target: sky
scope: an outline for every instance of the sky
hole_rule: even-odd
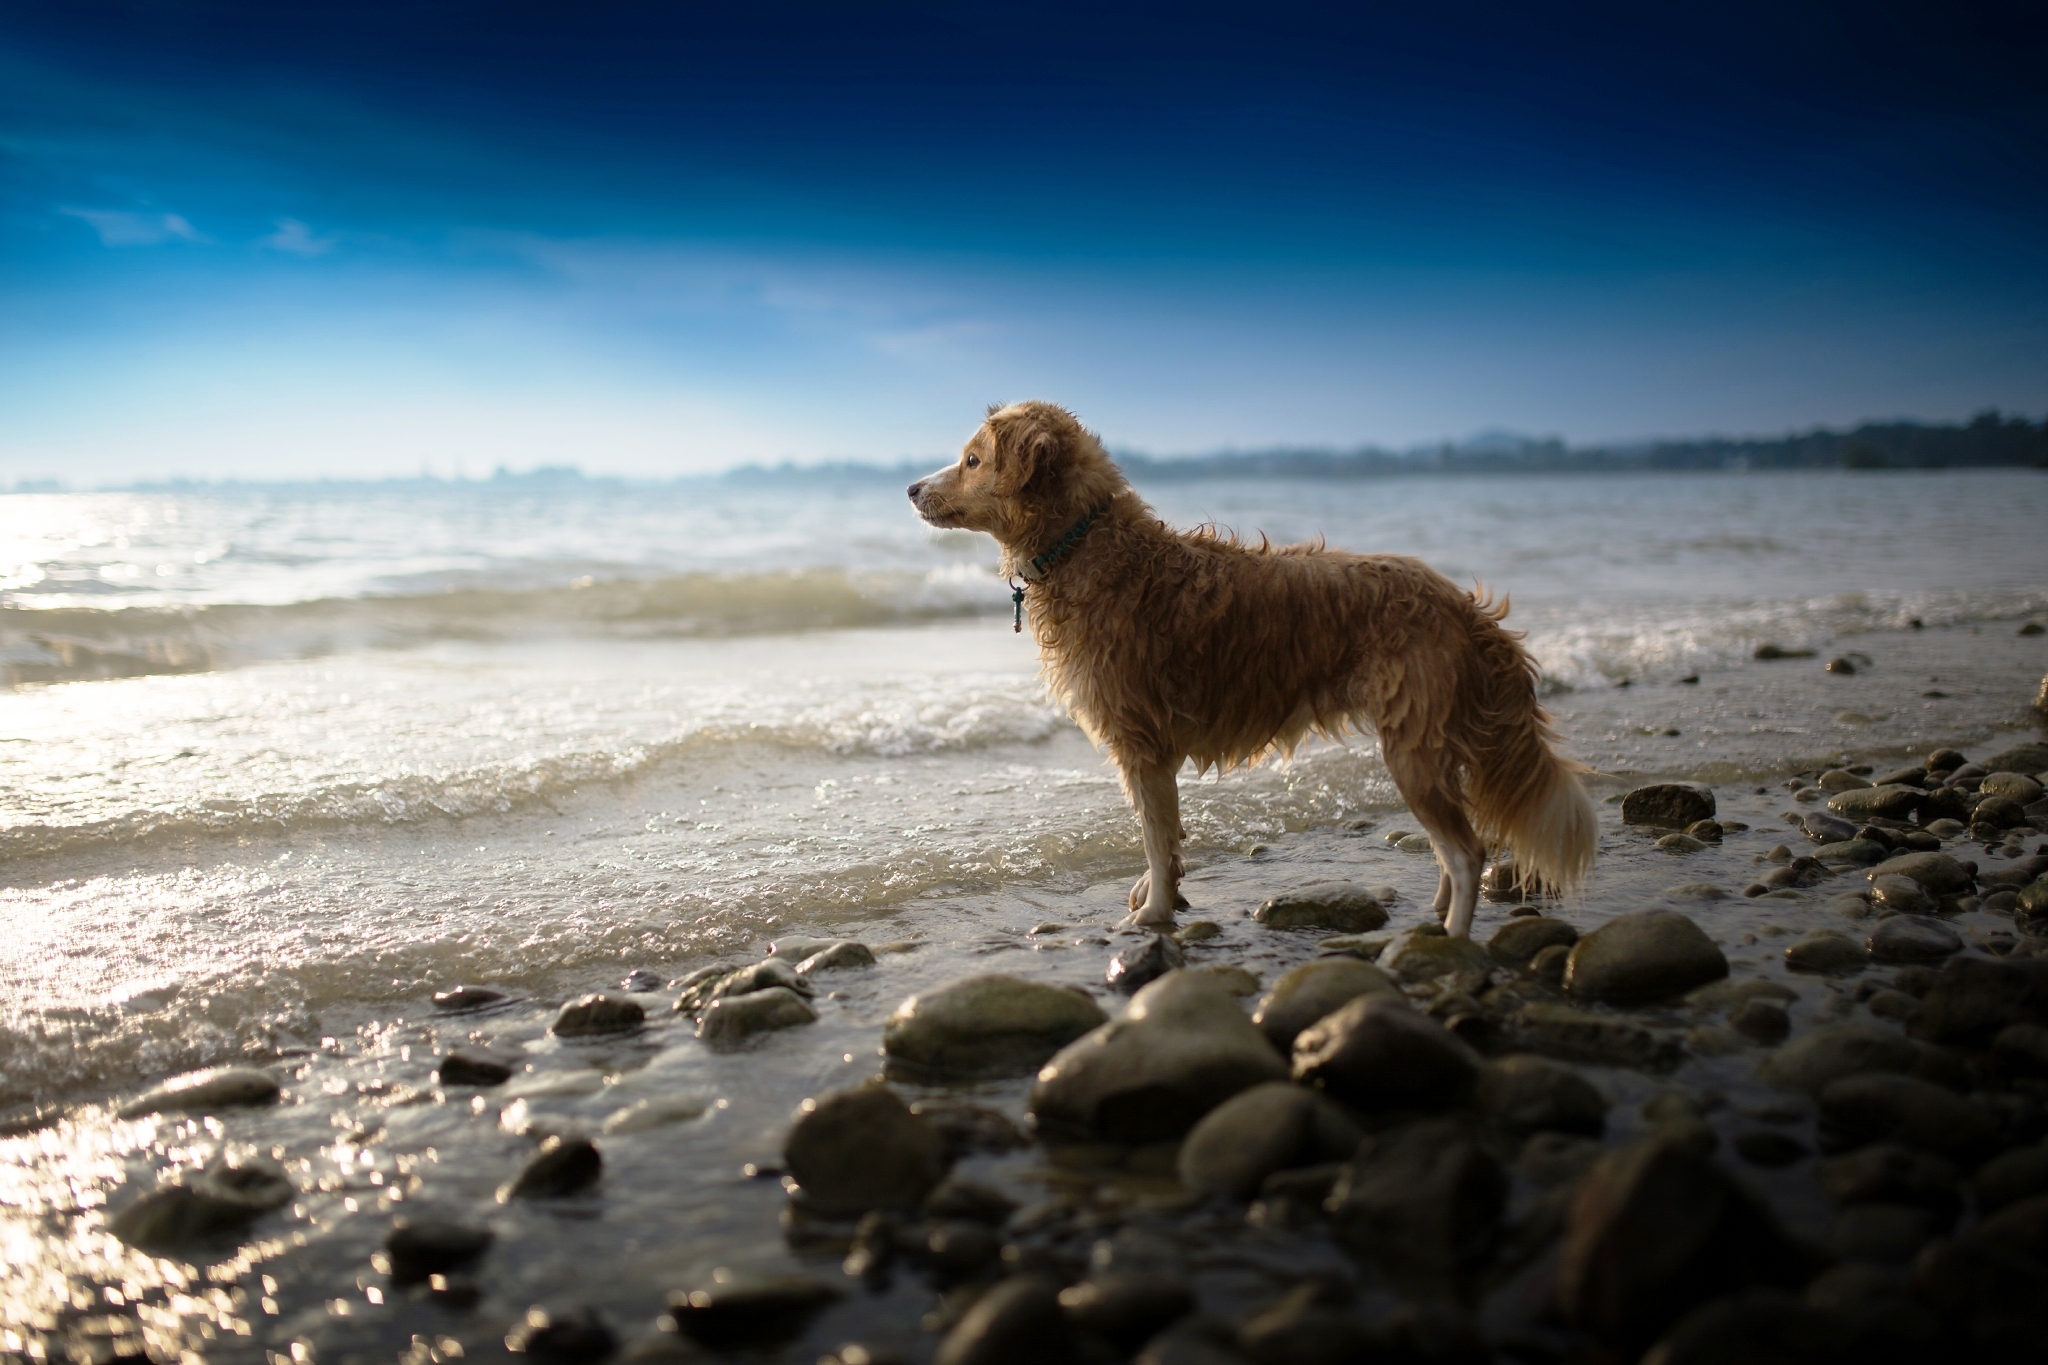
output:
[[[1503,429],[1584,443],[2048,410],[2048,20],[2038,4],[1416,4],[494,3],[466,0],[316,4],[0,0],[0,481],[444,475],[570,463],[593,473],[668,476],[752,463],[945,459],[992,402],[1045,397],[1069,405],[1116,448],[1170,454],[1280,445],[1405,446]]]

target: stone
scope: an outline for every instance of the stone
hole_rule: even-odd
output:
[[[1896,1266],[1909,1264],[1922,1247],[1941,1232],[1937,1218],[1926,1210],[1908,1205],[1865,1203],[1839,1209],[1829,1227],[1826,1244],[1829,1251],[1846,1262],[1867,1262]]]
[[[1565,989],[1572,996],[1621,1004],[1637,1004],[1675,996],[1727,975],[1729,966],[1721,951],[1687,915],[1671,910],[1647,910],[1621,915],[1581,938],[1570,954],[1564,978]]]
[[[850,1217],[875,1210],[914,1212],[944,1177],[948,1160],[945,1140],[937,1128],[912,1111],[890,1087],[873,1083],[804,1101],[784,1145],[784,1164],[798,1188],[795,1196],[805,1209],[829,1217]]]
[[[843,1296],[841,1290],[808,1276],[735,1273],[720,1269],[706,1283],[693,1289],[670,1292],[666,1304],[679,1334],[702,1346],[718,1352],[772,1349],[800,1335],[815,1316]]]
[[[1237,1341],[1252,1365],[1347,1365],[1372,1358],[1376,1342],[1364,1323],[1356,1316],[1325,1301],[1332,1297],[1323,1285],[1313,1282],[1297,1286],[1272,1306],[1248,1319],[1237,1334]]]
[[[1059,1287],[1050,1280],[1029,1274],[1018,1274],[1001,1281],[977,1299],[941,1343],[933,1365],[1070,1365],[1080,1359],[1079,1345],[1060,1303]]]
[[[1819,928],[1808,932],[1785,949],[1784,957],[1788,968],[1795,972],[1828,975],[1843,975],[1862,971],[1868,963],[1869,955],[1864,945],[1839,929]]]
[[[1842,1328],[1832,1316],[1783,1291],[1759,1290],[1716,1299],[1687,1312],[1642,1358],[1640,1365],[1805,1365],[1835,1359]]]
[[[479,1259],[494,1241],[494,1233],[488,1228],[448,1218],[430,1217],[399,1217],[385,1237],[384,1250],[393,1284],[403,1286],[424,1283],[433,1275],[457,1269]]]
[[[1714,818],[1716,807],[1711,790],[1686,784],[1667,783],[1639,787],[1626,794],[1620,807],[1623,823],[1681,830],[1699,821]]]
[[[1672,833],[1658,838],[1655,842],[1655,846],[1675,853],[1687,853],[1703,851],[1711,846],[1704,841],[1685,833]]]
[[[1369,994],[1399,996],[1399,987],[1383,972],[1373,965],[1348,956],[1315,959],[1298,965],[1282,975],[1271,990],[1258,1003],[1251,1020],[1281,1053],[1290,1055],[1296,1035],[1356,997]]]
[[[1577,929],[1563,920],[1541,915],[1510,919],[1487,941],[1486,950],[1493,961],[1503,967],[1518,969],[1526,966],[1539,950],[1554,944],[1569,946],[1576,943],[1579,937]]]
[[[1447,936],[1439,926],[1431,924],[1412,927],[1395,936],[1376,959],[1379,967],[1404,981],[1417,982],[1434,980],[1459,973],[1474,972],[1484,975],[1492,969],[1494,963],[1486,950],[1468,938]]]
[[[1570,1062],[1660,1070],[1676,1066],[1684,1055],[1677,1042],[1631,1020],[1551,1002],[1537,1002],[1524,1006],[1511,1020],[1507,1039],[1513,1046]]]
[[[1776,1088],[1816,1094],[1833,1080],[1874,1072],[1911,1073],[1921,1062],[1921,1050],[1912,1040],[1881,1026],[1857,1022],[1844,1022],[1817,1026],[1778,1049],[1757,1068],[1759,1077]]]
[[[2027,823],[2026,811],[2019,802],[2004,796],[1985,796],[1971,809],[1970,822],[1973,829],[1996,831],[2010,830]]]
[[[239,1236],[251,1221],[288,1203],[298,1192],[281,1166],[266,1157],[249,1156],[233,1160],[218,1160],[180,1182],[157,1187],[109,1219],[108,1230],[127,1244],[142,1248],[175,1249]]]
[[[1926,798],[1926,793],[1916,786],[1897,784],[1838,792],[1829,798],[1826,806],[1834,813],[1860,822],[1876,817],[1905,820]]]
[[[1558,1252],[1556,1305],[1563,1320],[1631,1358],[1658,1339],[1692,1308],[1719,1297],[1751,1288],[1795,1288],[1808,1278],[1812,1268],[1776,1225],[1765,1208],[1708,1157],[1677,1144],[1650,1139],[1607,1153],[1578,1184],[1569,1202]]]
[[[640,1026],[645,1021],[645,1010],[639,1001],[624,997],[593,992],[563,1006],[549,1031],[563,1037],[589,1036],[626,1031]]]
[[[1523,1053],[1495,1058],[1482,1066],[1474,1092],[1479,1107],[1496,1125],[1518,1137],[1537,1130],[1555,1130],[1597,1137],[1603,1132],[1608,1102],[1597,1086],[1566,1065],[1539,1056]]]
[[[1508,1178],[1498,1162],[1451,1120],[1412,1124],[1375,1134],[1364,1143],[1337,1179],[1326,1206],[1338,1239],[1355,1254],[1368,1261],[1397,1286],[1412,1293],[1454,1289],[1469,1279],[1490,1251],[1508,1193]]]
[[[1173,936],[1184,946],[1212,941],[1223,936],[1222,926],[1214,921],[1198,920],[1189,922],[1173,932]]]
[[[165,1112],[210,1113],[221,1109],[275,1104],[281,1094],[281,1085],[271,1073],[247,1067],[226,1066],[200,1070],[171,1078],[119,1108],[120,1118],[133,1119]]]
[[[1537,1131],[1525,1141],[1515,1159],[1515,1169],[1535,1187],[1547,1190],[1576,1183],[1601,1157],[1607,1149],[1598,1141],[1553,1131]]]
[[[1822,812],[1808,812],[1800,821],[1801,828],[1815,843],[1824,844],[1846,842],[1856,837],[1857,824]]]
[[[1210,964],[1199,969],[1201,973],[1215,980],[1232,995],[1242,998],[1257,995],[1261,985],[1259,978],[1248,970],[1235,964]]]
[[[2048,743],[2031,742],[2018,745],[1981,760],[1979,766],[1987,773],[2008,772],[2030,774],[2048,771]]]
[[[790,964],[797,964],[841,941],[810,936],[790,935],[779,938],[770,944],[769,957],[780,959]]]
[[[2048,1197],[2020,1201],[1981,1220],[1972,1230],[1950,1242],[1932,1243],[1913,1264],[1912,1287],[1915,1296],[1944,1320],[1951,1333],[1967,1343],[1957,1359],[2016,1362],[2040,1358],[2043,1339],[2041,1305],[2048,1300]]]
[[[1993,1039],[1991,1046],[1992,1071],[2005,1080],[2048,1080],[2048,1027],[2030,1023],[2015,1023],[2002,1028]]]
[[[815,989],[797,969],[797,963],[782,956],[772,956],[759,962],[730,971],[713,968],[701,969],[684,978],[681,993],[674,1006],[675,1012],[696,1015],[716,1000],[780,988],[808,998]]]
[[[1867,1010],[1875,1017],[1904,1023],[1918,1011],[1918,1000],[1914,997],[1893,989],[1882,989],[1874,992],[1864,1003]]]
[[[1100,1006],[1081,991],[998,974],[969,977],[907,999],[888,1017],[883,1029],[883,1047],[892,1068],[915,1078],[968,1080],[1031,1074],[1063,1047],[1109,1021]]]
[[[1372,932],[1385,926],[1389,916],[1377,898],[1364,888],[1340,881],[1324,881],[1307,885],[1265,901],[1254,913],[1253,919],[1273,929],[1318,928],[1343,933]]]
[[[1987,795],[2010,799],[2024,807],[2042,799],[2043,785],[2033,777],[2017,772],[1993,772],[1981,781],[1979,790]]]
[[[621,981],[620,988],[630,993],[651,993],[662,989],[666,983],[666,978],[660,973],[644,967],[632,969]]]
[[[1946,1089],[1909,1075],[1875,1073],[1849,1077],[1829,1083],[1819,1093],[1822,1142],[1837,1149],[1883,1142],[1926,1150],[1972,1166],[1985,1158],[1997,1143],[1997,1129],[1987,1112]]]
[[[1239,1351],[1233,1334],[1211,1330],[1193,1330],[1184,1323],[1172,1330],[1162,1333],[1149,1342],[1132,1360],[1132,1365],[1247,1365],[1247,1358]]]
[[[1204,1116],[1191,1130],[1179,1149],[1178,1170],[1182,1184],[1203,1193],[1221,1193],[1240,1200],[1253,1198],[1269,1175],[1281,1170],[1343,1160],[1355,1152],[1362,1135],[1356,1124],[1335,1104],[1318,1093],[1290,1083],[1274,1081],[1254,1086],[1228,1099]]]
[[[2020,1201],[2048,1195],[2048,1143],[2004,1152],[1988,1161],[1975,1173],[1973,1187],[1979,1208],[1985,1214],[1993,1213]]]
[[[1668,898],[1676,900],[1715,901],[1726,899],[1729,893],[1719,885],[1709,882],[1692,882],[1666,888],[1663,894]]]
[[[1196,1300],[1187,1283],[1175,1275],[1153,1271],[1111,1271],[1094,1275],[1061,1291],[1058,1297],[1061,1309],[1074,1329],[1106,1342],[1124,1359],[1137,1352],[1144,1344],[1196,1310]]]
[[[459,1047],[453,1049],[442,1059],[436,1072],[441,1084],[489,1087],[505,1083],[515,1072],[515,1063],[480,1049]]]
[[[1159,933],[1142,943],[1126,948],[1117,954],[1106,971],[1105,980],[1111,988],[1123,994],[1133,994],[1144,986],[1185,965],[1185,955],[1180,945],[1172,938]]]
[[[599,1150],[588,1138],[573,1134],[549,1136],[516,1177],[498,1190],[498,1202],[506,1203],[519,1198],[553,1198],[570,1196],[586,1189],[600,1179],[603,1163]]]
[[[1560,944],[1554,944],[1538,950],[1528,963],[1528,971],[1532,976],[1556,986],[1561,986],[1569,960],[1570,947]]]
[[[797,966],[798,974],[806,977],[822,971],[843,970],[873,966],[876,961],[873,951],[863,944],[849,940],[838,940],[802,959]]]
[[[732,1045],[761,1033],[816,1022],[818,1012],[802,995],[783,987],[767,989],[713,999],[700,1011],[696,1036],[713,1045]]]
[[[1821,774],[1816,783],[1822,790],[1833,793],[1871,788],[1873,784],[1858,776],[1843,769],[1830,769]]]
[[[1867,943],[1872,961],[1894,964],[1917,964],[1939,962],[1961,950],[1964,941],[1953,929],[1938,919],[1902,913],[1879,921],[1868,937]]]
[[[1017,1202],[994,1188],[950,1174],[925,1198],[924,1211],[928,1217],[980,1222],[995,1226],[1004,1224],[1018,1208]]]
[[[1882,862],[1888,855],[1888,848],[1874,841],[1863,839],[1853,839],[1845,842],[1824,845],[1816,849],[1812,856],[1824,863],[1845,864],[1855,866],[1865,866]]]
[[[484,1008],[508,999],[507,993],[491,987],[465,984],[442,990],[435,993],[432,999],[436,1008],[448,1012],[465,1012]]]
[[[1952,1223],[1962,1210],[1961,1173],[1954,1163],[1940,1156],[1889,1142],[1880,1142],[1815,1163],[1814,1176],[1823,1191],[1838,1204],[1879,1203],[1920,1207],[1938,1214],[1944,1227]]]
[[[1749,1164],[1770,1169],[1777,1169],[1794,1164],[1810,1154],[1806,1146],[1788,1134],[1774,1129],[1751,1129],[1738,1133],[1730,1144],[1738,1155]]]
[[[1347,1105],[1370,1111],[1441,1109],[1460,1103],[1470,1094],[1481,1064],[1476,1054],[1441,1024],[1398,999],[1374,994],[1358,998],[1300,1033],[1294,1043],[1293,1076],[1298,1081],[1319,1087]]]
[[[1887,913],[1922,916],[1934,913],[1938,907],[1937,902],[1915,882],[1903,876],[1890,875],[1873,879],[1870,895],[1873,908]]]
[[[619,1340],[595,1309],[587,1306],[569,1310],[553,1310],[535,1305],[504,1339],[507,1352],[530,1357],[541,1365],[596,1365],[616,1354]]]
[[[1913,852],[1890,858],[1872,868],[1868,875],[1874,886],[1880,877],[1897,876],[1910,879],[1933,897],[1960,895],[1970,890],[1974,882],[1973,874],[1954,858],[1940,852]]]
[[[1737,1032],[1757,1043],[1767,1046],[1773,1046],[1783,1041],[1790,1033],[1790,1018],[1784,1007],[1773,1001],[1760,998],[1752,998],[1741,1003],[1729,1016],[1729,1024]]]
[[[1199,972],[1173,972],[1139,991],[1121,1017],[1066,1046],[1039,1071],[1029,1102],[1043,1132],[1137,1144],[1178,1139],[1211,1109],[1238,1092],[1264,1081],[1286,1079],[1287,1066],[1225,988]]]
[[[955,1100],[927,1099],[912,1104],[912,1112],[930,1124],[941,1136],[949,1160],[976,1153],[1001,1153],[1029,1146],[1030,1138],[1016,1123],[998,1111],[982,1106]]]

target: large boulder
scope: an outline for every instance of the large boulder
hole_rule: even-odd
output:
[[[1178,1162],[1181,1181],[1192,1189],[1246,1199],[1256,1194],[1266,1177],[1279,1170],[1345,1159],[1354,1153],[1363,1134],[1343,1110],[1319,1093],[1287,1082],[1268,1082],[1240,1092],[1204,1116],[1181,1145]]]
[[[1371,1111],[1443,1109],[1462,1102],[1470,1093],[1481,1064],[1472,1049],[1437,1022],[1392,996],[1361,996],[1300,1033],[1294,1043],[1293,1075],[1297,1081],[1319,1086],[1349,1106]]]
[[[1572,996],[1621,1004],[1644,1003],[1675,996],[1728,975],[1725,955],[1688,916],[1671,910],[1647,910],[1621,915],[1579,940],[1568,957],[1564,985]]]
[[[1620,807],[1623,823],[1681,830],[1699,821],[1714,818],[1717,806],[1710,789],[1677,783],[1663,783],[1639,787],[1626,794]]]
[[[1296,1034],[1357,997],[1371,994],[1399,996],[1399,987],[1378,968],[1348,955],[1315,959],[1286,971],[1259,1002],[1251,1020],[1283,1054],[1291,1051]]]
[[[1314,928],[1343,933],[1368,932],[1382,928],[1389,916],[1375,896],[1364,888],[1337,880],[1309,884],[1267,900],[1254,912],[1253,919],[1274,929]]]
[[[1564,1321],[1633,1359],[1693,1307],[1717,1297],[1751,1287],[1798,1288],[1813,1268],[1785,1237],[1763,1206],[1709,1158],[1684,1144],[1652,1138],[1606,1154],[1578,1184],[1568,1206],[1557,1268],[1557,1306]]]
[[[1069,1043],[1108,1022],[1105,1012],[1082,991],[995,974],[967,978],[904,1000],[884,1025],[883,1046],[893,1069],[928,1079],[977,1079],[1029,1074]]]
[[[784,1146],[785,1165],[798,1187],[796,1196],[806,1209],[828,1216],[848,1217],[875,1210],[914,1211],[946,1174],[946,1143],[937,1128],[913,1112],[890,1087],[869,1084],[803,1102]]]
[[[1288,1068],[1224,986],[1203,973],[1184,970],[1169,974],[1136,993],[1122,1018],[1096,1029],[1064,1048],[1039,1071],[1029,1104],[1044,1132],[1136,1143],[1179,1139],[1206,1113],[1236,1093],[1265,1081],[1286,1079]]]

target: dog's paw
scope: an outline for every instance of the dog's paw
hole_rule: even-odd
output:
[[[1171,912],[1160,915],[1151,915],[1142,907],[1134,907],[1121,923],[1120,927],[1139,928],[1164,932],[1172,929],[1177,921]]]

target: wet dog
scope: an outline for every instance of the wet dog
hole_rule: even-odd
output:
[[[1160,521],[1112,463],[1099,440],[1061,407],[1035,401],[991,410],[955,463],[909,486],[909,498],[927,523],[991,533],[1037,642],[1047,683],[1092,740],[1112,756],[1142,826],[1147,869],[1130,892],[1131,922],[1158,927],[1173,923],[1182,869],[1177,777],[1184,762],[1226,769],[1290,751],[1308,734],[1376,733],[1392,780],[1432,842],[1441,872],[1434,907],[1452,934],[1469,935],[1487,845],[1510,847],[1523,885],[1564,889],[1582,882],[1595,853],[1596,817],[1575,763],[1562,758],[1536,694],[1537,669],[1516,635],[1502,628],[1507,605],[1464,591],[1417,559],[1329,550],[1320,545],[1253,546],[1207,528],[1178,533]]]

